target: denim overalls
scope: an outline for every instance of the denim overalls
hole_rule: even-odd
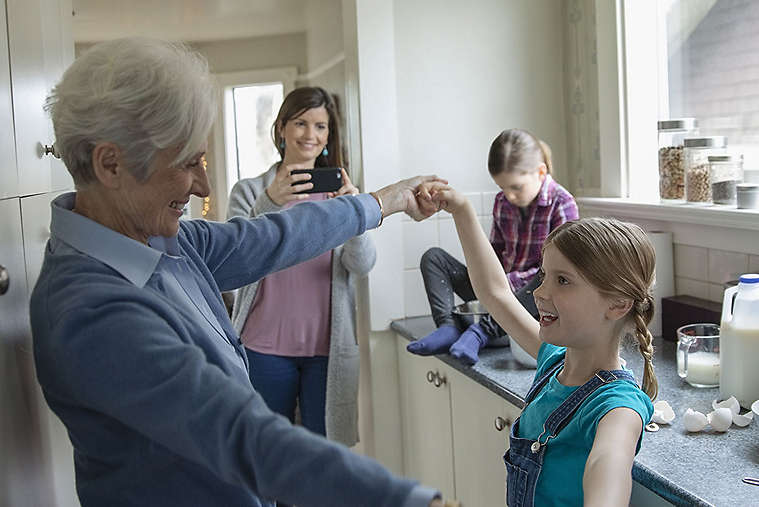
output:
[[[510,434],[510,446],[503,458],[507,469],[507,506],[512,507],[532,507],[538,478],[542,468],[546,444],[563,429],[587,397],[604,384],[618,380],[626,380],[635,384],[633,376],[627,370],[600,370],[595,376],[576,390],[549,415],[537,440],[518,438],[519,418],[513,423]],[[554,373],[564,365],[564,358],[562,358],[534,382],[525,399],[525,405],[530,403]]]

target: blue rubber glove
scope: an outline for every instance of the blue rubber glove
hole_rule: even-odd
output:
[[[407,345],[407,351],[416,354],[425,356],[438,354],[447,352],[453,343],[458,339],[461,334],[457,327],[453,325],[443,325],[430,334],[418,340],[411,342]]]
[[[477,324],[473,324],[464,331],[456,342],[452,344],[449,350],[450,354],[468,365],[474,365],[479,359],[478,354],[479,350],[485,346],[489,342],[489,337],[481,327]]]

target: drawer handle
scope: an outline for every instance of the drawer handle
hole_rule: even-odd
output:
[[[497,416],[494,421],[494,425],[496,430],[500,432],[501,431],[503,431],[506,427],[510,425],[510,422],[506,419],[503,418],[499,416]]]
[[[447,380],[445,376],[441,376],[436,370],[435,374],[434,383],[435,387],[440,387],[445,384],[446,384]]]
[[[429,383],[433,383],[435,378],[435,373],[431,372],[433,371],[428,371],[426,374],[426,378]]]
[[[0,295],[5,294],[8,290],[10,282],[10,278],[7,270],[4,266],[0,265]]]

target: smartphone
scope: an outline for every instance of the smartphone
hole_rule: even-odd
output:
[[[312,169],[297,169],[292,171],[291,174],[300,174],[307,173],[311,174],[311,180],[306,180],[313,183],[313,188],[297,193],[313,193],[334,192],[340,189],[343,185],[341,168],[330,168],[321,167]],[[297,184],[307,183],[302,181]]]

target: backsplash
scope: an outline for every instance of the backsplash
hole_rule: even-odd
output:
[[[721,303],[723,299],[724,283],[728,281],[737,279],[741,274],[759,272],[759,255],[749,254],[675,243],[674,248],[674,263],[676,291],[678,295],[685,294]]]
[[[420,260],[424,252],[428,249],[436,246],[442,248],[464,263],[463,251],[460,245],[453,220],[450,214],[443,211],[422,222],[415,222],[406,216],[402,224],[403,230],[404,264],[403,281],[404,285],[405,315],[409,317],[414,316],[429,315],[430,311],[419,267]],[[480,193],[466,193],[465,195],[474,206],[484,231],[489,236],[492,223],[492,214],[493,204],[497,191]]]

